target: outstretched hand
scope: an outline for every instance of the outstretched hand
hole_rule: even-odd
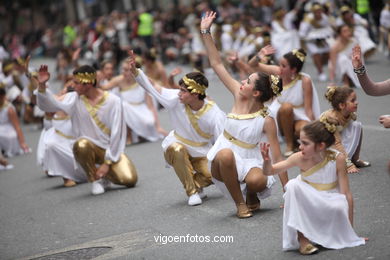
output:
[[[352,64],[355,69],[361,68],[363,64],[362,59],[361,47],[358,45],[357,45],[353,47],[352,54]]]
[[[131,72],[134,76],[135,75],[137,74],[137,70],[136,65],[135,55],[133,51],[134,50],[129,50],[128,53],[129,57],[127,58],[127,62],[130,67]]]
[[[209,12],[205,12],[207,13],[202,17],[200,27],[201,30],[209,30],[213,22],[213,21],[216,17],[216,12],[212,12],[213,11]]]
[[[25,62],[22,67],[23,71],[28,78],[32,77],[31,76],[29,73],[28,68],[29,68],[29,64],[31,57],[32,56],[28,55],[25,61]]]
[[[182,69],[179,67],[177,67],[173,69],[170,74],[171,77],[174,77],[181,73],[182,73]]]
[[[45,84],[50,78],[50,73],[48,71],[48,66],[46,65],[41,65],[39,69],[38,76],[38,83],[41,84]]]
[[[269,155],[269,151],[270,145],[269,143],[260,143],[260,148],[261,154],[263,158],[264,161],[270,161],[271,159]]]
[[[268,56],[273,54],[277,51],[276,50],[273,46],[269,45],[264,46],[266,47],[261,48],[261,51],[260,49],[259,54],[260,58],[265,58],[263,57]]]

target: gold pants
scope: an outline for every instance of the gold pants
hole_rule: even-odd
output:
[[[74,156],[76,160],[82,167],[86,173],[89,181],[92,182],[96,180],[96,175],[97,168],[95,164],[103,164],[104,162],[105,150],[87,139],[81,138],[74,143],[73,150]],[[134,165],[130,159],[124,154],[121,154],[119,161],[110,165],[109,171],[105,177],[113,183],[120,185],[124,185],[128,187],[134,187],[137,181],[137,173]]]
[[[182,183],[187,194],[189,196],[197,192],[202,188],[208,186],[212,184],[211,177],[211,173],[209,172],[207,164],[208,162],[206,157],[191,157],[188,152],[185,146],[179,143],[172,143],[167,149],[164,154],[165,159],[167,163],[171,165],[174,169],[177,175]]]

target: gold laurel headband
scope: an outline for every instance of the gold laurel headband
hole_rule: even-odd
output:
[[[327,90],[325,94],[325,96],[328,101],[332,101],[333,97],[337,87],[335,86],[329,86],[328,85]]]
[[[188,90],[190,90],[190,93],[195,93],[203,95],[205,95],[205,90],[206,92],[207,87],[196,82],[196,81],[185,76],[184,75],[183,80],[184,82],[187,87]]]
[[[318,10],[323,9],[322,5],[321,5],[317,3],[312,6],[311,10],[314,11]]]
[[[292,50],[292,54],[296,57],[302,62],[304,62],[305,58],[305,54],[304,54],[297,49],[293,49],[295,50]]]
[[[75,78],[79,80],[80,83],[86,84],[90,83],[94,84],[96,81],[96,72],[92,73],[86,73],[88,72],[80,73],[82,72],[75,74]]]
[[[351,11],[350,7],[349,7],[345,5],[346,6],[342,6],[340,9],[340,13],[348,12]]]
[[[276,96],[280,96],[281,94],[280,89],[279,91],[279,86],[278,86],[280,79],[279,77],[274,75],[270,75],[270,79],[271,87],[273,92]]]
[[[14,65],[15,64],[11,63],[7,65],[3,68],[3,72],[7,72],[6,73],[12,70],[14,66]]]
[[[322,115],[319,120],[330,133],[334,134],[336,132],[337,128],[338,127],[334,124],[329,123],[326,116],[324,115]]]

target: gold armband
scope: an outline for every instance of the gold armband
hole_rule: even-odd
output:
[[[106,159],[104,162],[104,164],[109,165],[109,166],[112,165],[113,162],[110,160]]]

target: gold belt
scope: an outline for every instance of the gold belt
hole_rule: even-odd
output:
[[[300,104],[302,105],[292,105],[293,108],[299,108],[304,107],[304,104]],[[277,100],[279,104],[282,104],[278,99]],[[285,103],[287,102],[282,102]]]
[[[248,149],[252,149],[256,147],[258,145],[256,144],[252,144],[241,141],[232,136],[232,135],[225,130],[223,134],[225,138],[234,144],[243,148]]]
[[[195,142],[190,140],[183,137],[182,137],[175,132],[174,131],[174,136],[181,142],[188,145],[195,147],[199,147],[204,146],[208,144],[208,142]]]
[[[314,183],[306,180],[302,178],[302,180],[310,185],[316,189],[322,191],[330,190],[336,188],[338,184],[338,182],[336,181],[332,183],[323,184],[319,183]]]
[[[57,134],[67,139],[74,139],[74,137],[73,136],[69,136],[60,131],[56,129],[55,130],[56,134]]]
[[[129,104],[134,105],[140,105],[144,103],[142,102],[128,102]]]

